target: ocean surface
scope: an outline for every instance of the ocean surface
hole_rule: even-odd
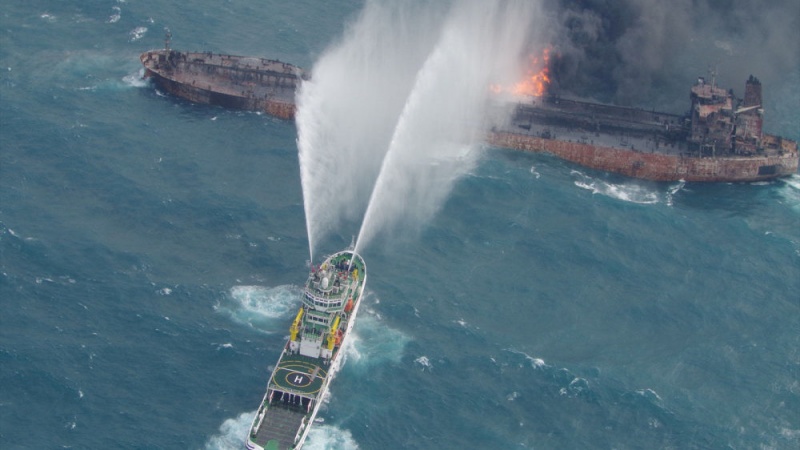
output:
[[[270,57],[309,67],[360,9],[361,1],[276,1],[37,0],[3,3],[0,19],[0,448],[125,448],[240,449],[271,370],[284,344],[309,262],[294,124],[258,114],[191,104],[162,94],[141,79],[140,52],[163,46],[164,27],[171,28],[174,48]],[[487,148],[477,168],[459,181],[439,212],[418,234],[373,242],[362,253],[370,269],[367,292],[344,367],[335,380],[307,444],[310,449],[605,448],[614,449],[798,448],[800,444],[800,176],[754,184],[647,183],[590,171],[548,156]],[[800,68],[777,85],[765,85],[767,131],[800,139]],[[351,243],[351,233],[332,236],[323,251],[332,252]]]

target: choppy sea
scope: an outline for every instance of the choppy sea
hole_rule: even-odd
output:
[[[275,1],[36,0],[4,3],[0,17],[0,448],[239,448],[285,339],[307,269],[308,250],[294,124],[262,115],[197,105],[166,96],[142,80],[138,54],[163,45],[164,26],[171,28],[174,48],[262,56],[310,67],[358,9],[361,2]],[[460,180],[440,211],[419,235],[373,244],[363,252],[369,267],[369,284],[353,343],[307,444],[310,449],[557,448],[797,448],[800,444],[800,176],[754,184],[647,183],[591,171],[545,156],[489,148],[476,169]],[[768,131],[800,139],[800,76],[796,73],[764,95],[784,115]],[[329,252],[349,244],[350,234],[331,237]]]

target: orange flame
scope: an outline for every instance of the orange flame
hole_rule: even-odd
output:
[[[531,69],[529,69],[529,77],[521,82],[516,84],[512,92],[516,94],[524,95],[541,96],[545,94],[547,87],[551,81],[549,73],[550,48],[545,48],[542,55],[541,60],[537,57],[531,57]]]
[[[510,92],[516,95],[540,96],[544,95],[551,80],[549,72],[549,62],[551,49],[548,47],[543,50],[541,58],[536,56],[531,56],[531,62],[527,77],[510,88],[498,85],[490,85],[490,91],[496,94],[504,92]]]

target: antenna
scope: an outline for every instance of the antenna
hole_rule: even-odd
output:
[[[712,93],[715,88],[716,90],[716,82],[717,68],[715,65],[713,68],[709,68],[709,74],[711,78],[712,91]]]
[[[171,39],[172,35],[170,29],[167,27],[164,28],[165,32],[165,50],[169,51],[170,49]]]

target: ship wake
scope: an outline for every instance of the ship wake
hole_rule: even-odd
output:
[[[298,287],[290,285],[284,285],[273,287],[239,285],[230,289],[228,295],[215,306],[215,311],[228,315],[236,322],[247,325],[262,332],[271,333],[285,333],[285,323],[295,310],[297,303],[297,299],[301,293]]]

